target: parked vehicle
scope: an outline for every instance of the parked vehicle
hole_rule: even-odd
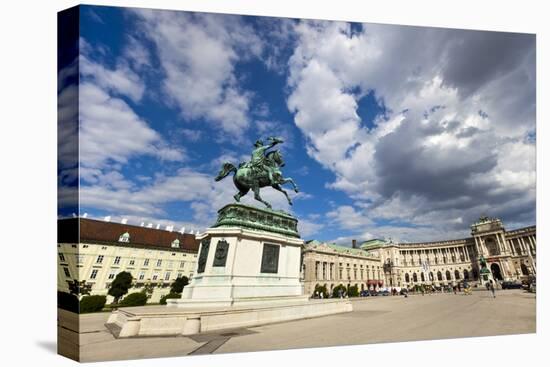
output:
[[[511,281],[503,281],[501,284],[502,289],[520,289],[522,288],[522,284],[521,282]]]
[[[387,290],[385,290],[379,293],[383,296],[389,296],[390,294],[391,293]]]

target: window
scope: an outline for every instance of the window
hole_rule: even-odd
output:
[[[182,278],[183,277],[183,273],[178,273],[177,276],[177,278]]]
[[[144,271],[140,271],[138,278],[139,280],[143,280],[145,276],[145,272]]]
[[[176,240],[172,241],[171,246],[173,248],[178,248],[180,247],[180,243],[179,239],[174,239]]]
[[[162,261],[163,260],[159,259],[158,258],[156,266],[159,267],[162,265]]]
[[[108,279],[110,279],[110,280],[115,278],[116,274],[116,270],[115,269],[111,269],[109,275],[108,274]]]
[[[64,272],[66,277],[69,278],[71,277],[69,270],[67,267],[63,267]]]
[[[130,258],[129,265],[131,266],[135,265],[135,260],[133,257],[131,260]]]
[[[156,281],[158,278],[158,274],[156,273],[154,274],[153,275],[152,280]]]
[[[98,264],[102,264],[104,257],[104,255],[98,255],[96,262]]]
[[[172,268],[173,266],[173,261],[169,261],[168,260],[167,265],[168,268]]]
[[[168,281],[169,279],[170,281],[170,277],[171,273],[170,272],[166,272],[165,275],[164,280]]]
[[[144,266],[148,266],[149,264],[149,259],[145,259],[143,264]]]
[[[61,253],[58,254],[59,256],[60,261],[65,262],[66,260],[63,254]]]
[[[185,264],[185,261],[181,261],[179,266],[180,268],[184,268]]]
[[[83,248],[88,248],[90,246],[87,245],[83,245]]]
[[[121,258],[122,257],[119,256],[115,257],[114,261],[114,265],[119,265],[120,263]]]
[[[106,246],[102,246],[101,249],[102,250],[107,250],[107,247]]]
[[[90,279],[96,279],[98,273],[98,269],[93,269],[90,276]]]
[[[77,263],[79,264],[83,264],[84,262],[84,255],[77,255]]]

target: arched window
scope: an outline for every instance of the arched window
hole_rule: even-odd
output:
[[[442,280],[442,275],[441,271],[438,271],[437,273],[437,277],[438,281],[442,281],[443,279]]]
[[[476,280],[478,279],[478,271],[475,269],[473,269],[472,272],[473,279]]]
[[[413,273],[413,282],[417,282],[418,281],[417,274],[415,273]]]
[[[529,271],[527,267],[524,263],[521,263],[521,267],[522,275],[529,275]]]
[[[446,280],[450,281],[451,279],[451,275],[450,271],[447,270],[446,273]]]
[[[429,280],[432,281],[434,280],[434,277],[433,272],[430,272],[429,275]]]
[[[405,273],[405,282],[409,283],[410,281],[410,277],[408,273]]]
[[[425,281],[425,277],[424,273],[421,273],[421,281],[424,282]]]
[[[466,268],[463,272],[465,281],[466,280],[469,280],[469,273],[467,269]]]
[[[457,270],[456,269],[454,273],[455,277],[455,278],[457,281],[460,280],[460,272]]]

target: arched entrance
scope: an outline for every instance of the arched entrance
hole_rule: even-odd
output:
[[[451,278],[451,274],[449,270],[447,270],[445,274],[446,278],[447,281],[451,281],[452,280]]]
[[[425,282],[425,276],[423,272],[421,274],[421,281],[424,282]]]
[[[460,279],[460,272],[457,270],[456,269],[454,273],[456,281],[459,281]]]
[[[416,282],[414,283],[418,282],[417,274],[415,273],[413,273],[413,282]]]
[[[405,282],[408,283],[410,282],[410,277],[408,273],[405,273]]]
[[[521,267],[522,275],[529,275],[529,271],[527,267],[524,263],[521,263]]]
[[[464,269],[464,278],[465,280],[469,280],[469,273],[467,269]]]
[[[500,267],[497,263],[493,263],[492,265],[491,263],[490,269],[495,280],[503,280]]]

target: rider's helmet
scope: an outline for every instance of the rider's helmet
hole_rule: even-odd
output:
[[[259,147],[264,145],[263,144],[262,140],[257,140],[254,144],[255,147]]]

